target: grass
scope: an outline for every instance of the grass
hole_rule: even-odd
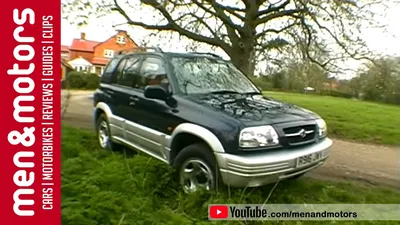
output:
[[[352,140],[380,144],[395,145],[400,143],[400,107],[396,106],[349,99],[326,96],[320,96],[279,92],[264,92],[265,95],[306,108],[320,115],[327,122],[329,134],[335,137]]]
[[[97,140],[93,132],[67,127],[63,127],[62,134],[62,225],[114,225],[153,224],[198,224],[202,225],[209,224],[291,224],[295,225],[308,224],[326,224],[330,221],[297,222],[283,221],[267,221],[255,222],[231,221],[209,222],[207,213],[208,205],[213,203],[250,204],[260,204],[264,203],[271,191],[272,186],[248,189],[232,189],[216,193],[202,193],[187,195],[182,193],[171,171],[168,166],[152,158],[140,154],[133,156],[126,153],[107,152],[98,148]],[[393,190],[346,183],[321,182],[304,178],[299,180],[279,183],[267,203],[360,203],[400,203],[400,193]],[[377,224],[377,222],[353,222],[346,224]]]

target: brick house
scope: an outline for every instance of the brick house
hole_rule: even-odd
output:
[[[61,58],[61,80],[65,80],[67,74],[72,71],[74,70],[68,63],[65,59]]]
[[[85,71],[93,73],[100,75],[103,73],[105,67],[109,61],[114,55],[116,51],[137,47],[137,45],[129,36],[126,31],[119,30],[117,33],[106,40],[102,42],[87,40],[85,33],[81,33],[80,39],[73,39],[72,45],[68,47],[68,53],[65,48],[63,53],[63,45],[61,50],[62,57],[68,55],[68,64],[77,71]]]
[[[330,78],[332,79],[329,79],[325,82],[323,83],[325,91],[326,90],[337,90],[339,86],[339,82],[334,78]]]
[[[61,48],[61,58],[65,60],[68,60],[69,58],[69,46],[62,45]]]

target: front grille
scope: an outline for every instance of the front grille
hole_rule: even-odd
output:
[[[315,141],[316,130],[316,126],[317,125],[314,124],[310,125],[305,125],[292,127],[284,128],[283,131],[288,144],[291,146],[296,146],[303,145],[311,143]]]

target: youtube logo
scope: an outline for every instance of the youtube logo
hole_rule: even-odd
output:
[[[212,219],[224,219],[228,218],[228,206],[224,205],[211,205],[209,208],[209,218]]]

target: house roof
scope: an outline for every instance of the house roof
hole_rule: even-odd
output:
[[[96,46],[101,44],[113,38],[119,34],[120,32],[125,34],[127,38],[131,41],[132,41],[132,42],[135,46],[139,46],[130,36],[127,32],[128,31],[121,30],[117,30],[117,33],[113,35],[104,41],[103,42],[99,42],[94,46],[92,47],[96,47]]]
[[[92,63],[91,63],[85,59],[81,57],[80,57],[78,58],[77,58],[68,62],[68,64],[70,64],[72,66],[92,66]]]
[[[94,57],[92,60],[92,64],[99,65],[106,65],[110,60],[110,59],[103,57]]]
[[[69,46],[61,45],[61,52],[68,52],[69,50]]]
[[[84,51],[93,52],[94,50],[94,46],[95,46],[100,43],[100,42],[88,40],[77,39],[73,39],[72,45],[71,45],[70,49],[73,50]]]
[[[73,69],[73,68],[65,59],[61,58],[61,63],[62,65],[71,69]]]

